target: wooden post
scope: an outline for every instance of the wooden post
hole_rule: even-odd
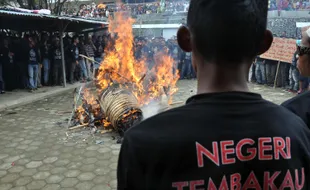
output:
[[[63,21],[60,21],[60,31],[59,29],[60,35],[60,40],[61,54],[62,58],[61,56],[62,61],[63,79],[63,87],[66,87],[66,70],[65,66],[64,51],[63,36],[64,31],[65,29],[63,23]]]
[[[274,83],[274,88],[276,88],[276,87],[278,76],[279,71],[280,67],[281,61],[278,61],[276,73]]]

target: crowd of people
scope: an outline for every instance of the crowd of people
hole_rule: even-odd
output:
[[[277,87],[281,87],[286,90],[293,93],[300,94],[310,89],[310,78],[305,77],[301,76],[297,66],[298,57],[297,52],[297,48],[294,55],[292,55],[292,60],[290,63],[282,62],[280,63],[277,81],[276,84]],[[254,63],[251,67],[249,74],[249,81],[254,82],[260,85],[274,86],[278,61],[272,60],[264,59],[258,56],[257,57]],[[286,38],[286,32],[284,31],[281,36],[282,38]]]
[[[135,56],[136,60],[138,60],[142,58],[146,58],[149,68],[151,68],[154,64],[154,60],[156,59],[157,53],[159,53],[165,51],[174,59],[175,63],[175,69],[179,70],[180,79],[192,79],[196,78],[196,76],[191,63],[191,53],[185,52],[184,51],[180,49],[175,38],[170,39],[166,40],[162,37],[158,37],[149,39],[145,37],[136,37],[135,40]]]
[[[301,10],[309,10],[310,8],[310,4],[309,0],[271,0],[269,10],[284,10],[288,11]]]
[[[27,89],[32,92],[43,86],[63,85],[63,77],[62,54],[60,46],[60,39],[58,35],[45,33],[37,34],[24,34],[23,37],[13,36],[2,36],[0,46],[0,92],[3,93],[7,90],[10,91],[16,89]],[[105,45],[104,36],[98,36],[94,37],[90,36],[74,36],[72,39],[68,34],[64,39],[64,53],[67,81],[71,84],[78,81],[84,82],[88,80],[92,80],[95,76],[94,71],[99,68],[99,64],[101,61]],[[80,56],[80,54],[85,55],[91,59],[85,59]]]
[[[55,34],[41,33],[43,34],[34,34],[30,35],[26,34],[22,38],[15,36],[2,36],[0,50],[0,93],[4,93],[6,89],[10,91],[18,88],[25,89],[29,89],[31,92],[42,86],[59,85],[63,85],[63,79],[60,44],[60,38]],[[64,55],[66,66],[66,79],[70,84],[79,81],[83,82],[91,80],[95,77],[96,71],[99,67],[98,63],[102,62],[104,49],[110,39],[109,35],[97,36],[99,35],[89,36],[78,36],[70,37],[68,34],[64,39]],[[149,38],[147,37],[135,37],[134,46],[134,55],[137,60],[146,58],[149,67],[152,67],[157,54],[162,51],[167,51],[170,56],[175,60],[175,66],[178,70],[180,75],[180,79],[194,79],[196,76],[191,61],[191,53],[183,51],[178,45],[175,38],[166,40],[162,37]],[[281,63],[278,75],[276,86],[281,87],[291,92],[299,94],[308,89],[310,79],[300,76],[297,67],[297,61],[298,57],[295,53],[291,63]],[[273,86],[276,77],[277,61],[264,59],[257,57],[250,70],[249,77],[249,81],[262,85],[266,85]],[[87,56],[91,60],[78,56],[81,54]]]
[[[60,39],[57,34],[39,33],[33,34],[24,34],[23,38],[12,35],[8,36],[4,35],[0,38],[2,42],[0,46],[0,92],[3,93],[7,90],[11,91],[15,89],[27,89],[32,92],[43,86],[63,85],[62,53],[60,47]],[[96,73],[103,58],[104,49],[109,40],[113,39],[108,35],[78,36],[71,37],[67,34],[64,38],[64,54],[66,75],[66,79],[69,83],[90,81],[96,77]],[[175,66],[179,71],[181,79],[191,79],[196,77],[191,62],[191,54],[183,52],[179,47],[175,39],[166,40],[161,37],[154,38],[136,37],[134,43],[134,55],[137,60],[146,58],[149,67],[153,66],[157,53],[165,51],[175,60]],[[85,55],[87,58],[79,55]]]
[[[160,13],[167,12],[171,13],[184,12],[188,12],[189,2],[185,0],[181,1],[165,1],[164,3],[156,2],[137,3],[117,4],[119,3],[111,4],[100,4],[92,3],[87,5],[83,4],[78,8],[71,8],[73,7],[64,8],[62,12],[63,15],[67,15],[78,16],[88,18],[98,18],[107,17],[114,12],[123,11],[129,11],[133,15],[138,15],[156,13]],[[310,4],[309,0],[270,0],[269,10],[284,10],[288,11],[301,10],[310,10]]]
[[[80,9],[75,9],[71,7],[69,8],[64,8],[61,14],[64,15],[78,16],[86,18],[102,18],[107,17],[113,13],[113,12],[126,11],[130,12],[132,16],[133,15],[138,15],[155,13],[170,12],[168,13],[186,12],[188,9],[189,2],[187,1],[168,1],[163,4],[159,3],[160,2],[147,3],[143,3],[121,4],[98,4],[98,5],[94,3],[88,4],[90,5],[83,4],[78,8]]]
[[[276,84],[277,87],[280,87],[288,91],[293,93],[300,94],[310,89],[310,78],[305,77],[301,76],[298,70],[297,65],[298,55],[297,57],[296,52],[293,56],[292,62],[290,63],[281,62],[280,64],[278,76]],[[251,68],[249,77],[248,81],[263,85],[274,86],[274,83],[276,75],[277,66],[278,62],[273,60],[264,59],[259,57],[257,57],[254,63]]]

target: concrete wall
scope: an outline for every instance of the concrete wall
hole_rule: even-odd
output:
[[[295,38],[300,38],[301,34],[300,29],[296,29],[296,22],[310,22],[310,16],[309,11],[269,11],[268,14],[268,26],[267,26],[272,32],[278,36],[280,36],[283,31],[286,31],[288,37]],[[164,24],[181,23],[185,23],[186,19],[186,13],[174,14],[167,14],[163,13],[163,14],[138,15],[137,16],[137,23],[148,24]]]

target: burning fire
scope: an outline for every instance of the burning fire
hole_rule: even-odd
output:
[[[174,60],[168,54],[168,49],[165,48],[154,55],[154,65],[150,70],[148,67],[147,57],[137,60],[134,58],[134,39],[132,31],[132,26],[134,19],[126,16],[122,13],[115,13],[114,18],[109,20],[109,30],[113,39],[107,45],[103,62],[101,63],[97,80],[99,87],[99,94],[104,90],[108,90],[114,83],[129,91],[131,95],[121,95],[111,91],[104,91],[108,92],[104,102],[94,96],[91,89],[84,88],[81,94],[82,100],[82,105],[76,109],[74,123],[75,124],[87,125],[93,128],[97,126],[102,126],[105,128],[113,127],[123,132],[141,118],[142,112],[138,107],[148,104],[153,100],[158,100],[166,94],[172,102],[171,97],[177,90],[176,85],[179,75]],[[126,103],[122,102],[125,96],[130,101],[134,95],[139,102],[132,102]],[[114,97],[118,97],[117,104],[110,104]],[[134,106],[129,111],[125,107],[126,105]],[[112,115],[111,110],[115,110]],[[117,117],[120,113],[121,117]]]
[[[132,85],[131,89],[141,105],[147,104],[152,100],[159,98],[165,93],[168,95],[172,95],[177,91],[176,84],[179,77],[178,72],[174,68],[174,60],[169,56],[167,51],[164,50],[156,55],[155,65],[149,72],[148,69],[146,58],[137,61],[134,56],[134,39],[132,30],[132,26],[135,20],[124,15],[124,13],[115,13],[114,19],[110,18],[109,21],[109,32],[116,38],[114,43],[109,42],[108,46],[105,50],[105,56],[100,68],[99,74],[97,80],[102,90],[114,83],[123,84],[128,84]],[[151,72],[152,77],[144,77]]]

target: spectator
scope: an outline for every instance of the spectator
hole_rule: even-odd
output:
[[[103,59],[103,55],[105,47],[105,42],[102,37],[103,36],[98,36],[96,41],[95,44],[96,51],[95,52],[95,58],[94,58],[96,62],[95,64],[100,63],[101,63]],[[97,67],[100,68],[98,67],[100,66],[96,65],[95,65],[97,69]],[[94,75],[97,76],[97,74]]]
[[[292,63],[290,66],[289,77],[290,84],[290,88],[288,90],[291,92],[296,93],[298,91],[299,79],[299,72],[297,68],[297,64],[298,56],[296,51],[293,56]]]
[[[9,67],[12,63],[12,52],[10,51],[8,39],[4,39],[3,42],[3,43],[0,48],[0,94],[4,94],[5,92],[4,72],[2,71],[6,70],[6,67]],[[10,72],[15,72],[11,70],[10,70]],[[10,73],[8,74],[12,74],[14,73]]]
[[[40,59],[38,50],[35,42],[33,38],[29,38],[28,58],[28,72],[29,78],[30,92],[32,92],[38,88],[38,79],[39,65],[39,61]]]
[[[5,82],[5,89],[9,91],[11,91],[18,87],[17,86],[16,81],[18,81],[17,78],[16,71],[15,73],[16,67],[14,61],[15,56],[14,51],[12,47],[12,44],[9,38],[5,38],[4,40],[3,47],[3,51],[5,51],[4,56],[5,56],[3,62],[3,79]]]
[[[55,39],[55,43],[53,47],[51,48],[50,53],[50,60],[52,60],[53,68],[53,72],[52,70],[53,76],[53,85],[63,85],[63,77],[62,54],[60,47],[60,40],[58,37]]]
[[[44,73],[43,77],[44,85],[46,85],[46,87],[49,83],[50,64],[49,55],[49,50],[50,52],[48,42],[47,36],[46,38],[44,35],[43,40],[41,44],[40,50],[43,68],[43,73]]]
[[[84,58],[80,56],[79,59],[80,72],[81,82],[86,82],[87,79],[89,79],[87,70],[85,62],[85,58]],[[83,55],[86,55],[84,40],[82,38],[78,41],[80,41],[79,46],[79,53]]]
[[[97,49],[96,49],[95,45],[94,45],[92,40],[92,36],[88,36],[88,38],[86,38],[85,46],[85,50],[86,56],[87,56],[91,59],[89,60],[88,58],[86,61],[87,71],[88,75],[88,79],[90,80],[94,78],[94,74],[93,72],[94,70],[99,68],[98,64],[94,64],[94,62],[90,60],[95,60],[94,59],[95,53]],[[92,72],[92,68],[91,70],[92,66],[93,67],[93,71]]]
[[[265,64],[265,60],[262,59],[258,56],[257,55],[256,61],[255,74],[256,78],[256,82],[259,84],[266,84],[266,77]]]
[[[75,80],[74,74],[76,70],[76,68],[79,63],[79,47],[78,49],[79,40],[78,36],[76,36],[73,38],[73,42],[70,48],[70,54],[69,71],[69,83],[72,84],[76,81]]]
[[[188,79],[192,78],[192,68],[191,57],[191,53],[189,52],[184,52],[183,55],[183,59],[182,59],[183,61],[181,75],[181,79]]]

